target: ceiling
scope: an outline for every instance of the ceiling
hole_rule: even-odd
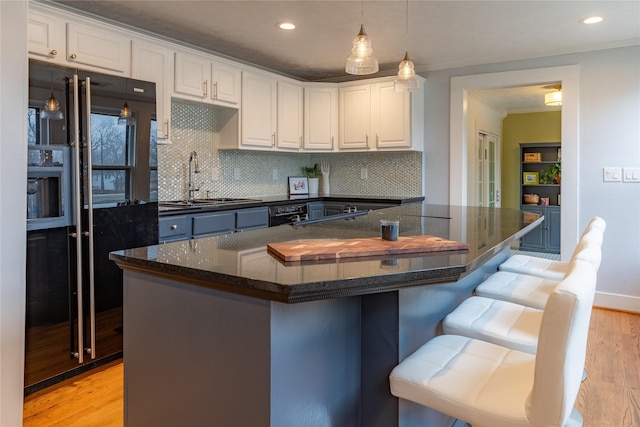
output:
[[[229,57],[305,81],[336,82],[355,79],[344,72],[346,57],[350,54],[351,42],[359,30],[362,8],[364,8],[364,26],[380,64],[380,73],[366,77],[394,75],[405,51],[406,19],[407,2],[403,0],[331,1],[314,0],[260,1],[228,0],[224,1],[120,0],[50,0],[64,5]],[[525,1],[499,1],[409,0],[408,52],[419,72],[563,54],[640,44],[640,1],[569,1],[547,0]],[[590,26],[578,23],[579,19],[595,14],[605,17],[602,23]],[[289,32],[278,29],[274,24],[285,19],[294,22],[298,28]]]

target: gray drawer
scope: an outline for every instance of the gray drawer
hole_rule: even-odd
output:
[[[159,241],[173,240],[177,240],[181,238],[186,238],[190,237],[191,231],[190,224],[190,217],[185,215],[174,216],[163,218],[159,218]]]
[[[197,236],[213,234],[221,234],[233,232],[235,227],[235,215],[233,211],[225,211],[216,213],[204,214],[193,217],[193,236]]]
[[[240,231],[245,229],[267,227],[269,223],[268,207],[260,207],[258,208],[254,208],[238,210],[236,215],[236,230]]]

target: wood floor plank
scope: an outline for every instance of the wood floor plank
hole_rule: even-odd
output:
[[[576,407],[584,417],[584,427],[640,427],[640,314],[628,313],[595,308],[592,314],[585,367],[588,373],[587,379],[582,383],[576,403]],[[119,427],[123,425],[123,364],[118,361],[31,395],[24,400],[24,427]]]

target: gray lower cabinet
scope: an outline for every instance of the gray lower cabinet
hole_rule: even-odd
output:
[[[324,202],[311,202],[307,204],[308,216],[309,214],[309,219],[317,219],[321,218],[325,216],[324,206]]]
[[[520,250],[550,253],[560,253],[560,245],[561,211],[559,206],[522,206],[522,211],[544,215],[545,219],[540,226],[523,236],[520,243]]]
[[[268,207],[257,207],[244,209],[210,212],[159,217],[159,242],[166,242],[182,240],[198,237],[202,237],[212,235],[223,234],[257,228],[267,227],[269,222]]]

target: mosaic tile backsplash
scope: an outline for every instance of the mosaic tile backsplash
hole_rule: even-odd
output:
[[[172,99],[172,129],[171,144],[158,145],[159,200],[175,200],[187,198],[189,157],[192,150],[197,152],[200,172],[193,175],[195,184],[199,189],[195,198],[220,197],[258,197],[286,195],[288,187],[287,176],[302,176],[301,168],[325,161],[330,165],[330,186],[332,194],[384,196],[421,196],[422,152],[333,153],[329,154],[291,153],[237,150],[218,150],[218,114],[215,107],[185,100]],[[361,179],[361,170],[366,167],[369,175],[366,180]],[[234,178],[236,168],[239,172],[239,179]]]

